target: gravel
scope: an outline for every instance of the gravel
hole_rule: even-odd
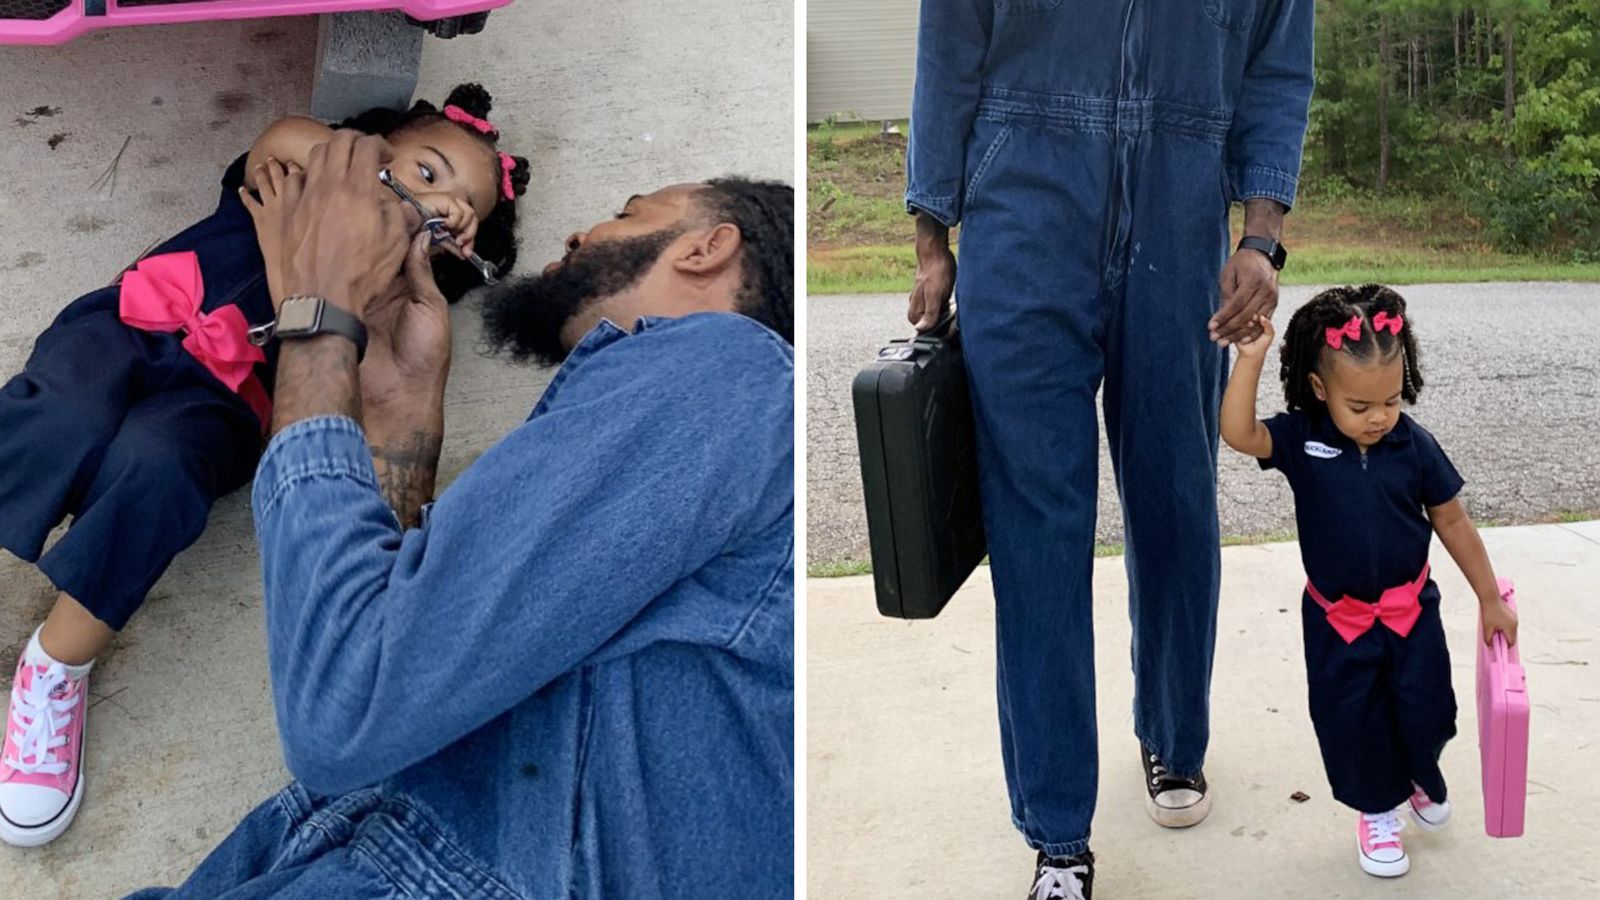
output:
[[[1419,328],[1427,386],[1421,403],[1408,412],[1434,433],[1468,482],[1462,496],[1478,524],[1522,524],[1575,513],[1595,516],[1600,503],[1600,283],[1499,283],[1408,286],[1400,289]],[[806,332],[807,560],[809,566],[862,562],[869,558],[849,382],[885,341],[908,334],[904,295],[810,297]],[[1238,537],[1282,536],[1294,530],[1292,498],[1282,478],[1224,447],[1219,474],[1219,508],[1223,534]],[[1105,446],[1102,421],[1098,537],[1104,543],[1121,542],[1121,516]],[[1274,321],[1280,336],[1291,312],[1320,289],[1286,286]],[[1264,378],[1259,406],[1263,416],[1283,407],[1276,379]]]

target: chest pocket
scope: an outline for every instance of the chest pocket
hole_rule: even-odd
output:
[[[1217,26],[1233,31],[1244,31],[1249,29],[1261,0],[1203,0],[1207,17]]]
[[[1058,8],[1064,0],[995,0],[994,5],[997,12],[1016,14],[1043,13]]]

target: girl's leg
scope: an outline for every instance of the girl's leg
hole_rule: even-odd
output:
[[[1407,639],[1397,641],[1393,662],[1392,690],[1395,698],[1396,716],[1407,773],[1412,781],[1425,792],[1434,804],[1447,802],[1447,785],[1438,763],[1445,744],[1455,736],[1457,708],[1451,680],[1449,653],[1439,614],[1438,588],[1430,583],[1422,598],[1423,611]]]
[[[112,440],[74,512],[73,526],[39,563],[63,594],[20,660],[10,703],[9,720],[27,725],[21,733],[8,728],[0,776],[0,840],[28,847],[46,843],[63,833],[74,818],[84,791],[83,740],[88,676],[94,657],[123,625],[176,555],[199,537],[213,501],[247,481],[259,448],[258,423],[242,404],[211,384],[171,386],[132,407]]]
[[[52,326],[38,340],[26,367],[0,388],[0,545],[24,560],[37,561],[50,531],[65,518],[95,472],[106,447],[120,425],[150,360],[152,347],[139,333],[123,324],[115,315],[115,293],[107,300],[98,293],[81,299],[74,308],[109,301],[111,308],[87,313]]]
[[[39,633],[39,643],[49,657],[68,666],[88,665],[108,646],[115,632],[69,594],[62,591]]]
[[[54,584],[109,630],[121,629],[177,555],[200,537],[214,500],[248,482],[259,452],[259,424],[242,403],[213,384],[198,383],[164,390],[134,405],[104,453],[103,460],[75,512],[71,529],[38,563]],[[89,628],[78,629],[73,644],[90,644]]]
[[[1302,597],[1309,705],[1333,798],[1362,813],[1376,813],[1397,808],[1412,792],[1403,746],[1396,725],[1395,705],[1387,671],[1390,639],[1399,639],[1380,623],[1348,645],[1326,620],[1325,612],[1308,597]]]

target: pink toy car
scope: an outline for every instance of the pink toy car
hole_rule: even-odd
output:
[[[505,6],[511,0],[0,0],[0,44],[60,44],[94,29],[134,25],[182,23],[213,20],[398,10],[440,38],[481,32],[490,10]]]
[[[1529,741],[1529,704],[1524,670],[1520,663],[1518,649],[1508,646],[1503,635],[1496,634],[1491,645],[1482,643],[1480,630],[1477,642],[1477,698],[1486,832],[1491,837],[1517,837],[1523,835],[1526,796]],[[1510,580],[1502,578],[1498,580],[1502,597],[1515,609],[1514,589]]]

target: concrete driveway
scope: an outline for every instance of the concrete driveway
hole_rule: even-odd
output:
[[[105,283],[144,248],[206,214],[215,205],[221,171],[272,118],[307,109],[317,27],[309,18],[108,31],[57,49],[1,48],[0,222],[8,234],[0,260],[0,382],[21,368],[36,336],[66,302]],[[418,95],[437,101],[456,83],[477,79],[491,89],[506,147],[533,159],[534,176],[522,213],[523,272],[558,256],[564,235],[613,214],[631,193],[733,173],[793,181],[793,6],[784,0],[724,5],[712,16],[685,16],[681,6],[634,0],[601,4],[570,0],[525,0],[494,14],[484,35],[425,44]],[[92,676],[86,799],[73,828],[52,846],[29,852],[0,846],[0,897],[101,898],[151,884],[175,884],[257,803],[286,782],[272,717],[262,640],[259,569],[245,491],[220,502],[200,543],[181,557]],[[529,412],[547,378],[537,371],[516,369],[478,356],[476,314],[469,301],[456,311],[456,365],[450,386],[441,481],[446,483]],[[51,587],[33,568],[0,553],[0,688],[8,687],[17,652],[52,601]]]
[[[1600,444],[1593,437],[1600,400],[1600,284],[1527,284],[1410,285],[1401,288],[1419,330],[1426,383],[1421,403],[1410,413],[1434,432],[1467,481],[1464,497],[1478,523],[1528,523],[1572,511],[1600,513]],[[909,335],[903,296],[830,296],[809,299],[807,344],[808,564],[866,561],[868,554],[849,382],[887,339]],[[1219,509],[1224,535],[1259,536],[1294,530],[1291,498],[1281,475],[1261,472],[1252,461],[1223,447],[1219,469]],[[1101,439],[1099,537],[1105,543],[1121,542],[1121,514],[1103,435]],[[1286,287],[1275,320],[1280,335],[1294,309],[1311,297],[1318,288]],[[1258,403],[1263,414],[1284,407],[1275,368],[1269,368]]]
[[[1442,760],[1457,815],[1445,832],[1405,832],[1413,870],[1396,884],[1365,876],[1355,863],[1353,813],[1331,799],[1308,715],[1298,599],[1304,576],[1294,543],[1226,548],[1212,702],[1213,737],[1206,772],[1216,799],[1211,818],[1188,832],[1165,831],[1147,819],[1132,727],[1125,578],[1121,558],[1097,560],[1094,586],[1101,779],[1092,846],[1098,857],[1097,897],[1160,900],[1281,900],[1285,898],[1571,898],[1600,896],[1600,862],[1586,817],[1600,802],[1600,785],[1588,775],[1600,768],[1600,629],[1595,584],[1600,581],[1600,522],[1484,530],[1483,537],[1498,573],[1517,580],[1521,608],[1520,645],[1533,705],[1526,836],[1494,840],[1484,836],[1474,688],[1476,606],[1464,580],[1436,542],[1433,555],[1450,649],[1460,731]],[[1025,896],[1035,858],[1011,826],[999,752],[995,704],[992,593],[988,570],[981,568],[938,620],[910,624],[877,617],[868,577],[808,581],[808,884],[813,897],[939,900]],[[1054,652],[1085,653],[1090,647],[1060,647]],[[1304,804],[1290,799],[1297,790],[1311,796]]]

